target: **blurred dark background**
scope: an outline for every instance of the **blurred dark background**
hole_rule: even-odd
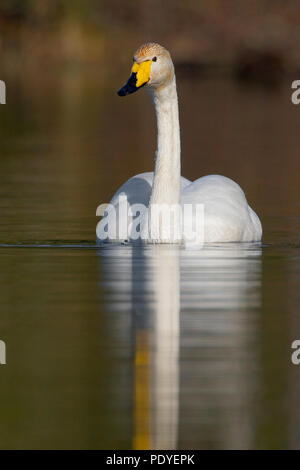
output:
[[[274,67],[278,64],[286,70],[299,69],[300,15],[300,6],[298,0],[254,0],[250,1],[229,0],[225,2],[221,0],[204,0],[200,2],[192,0],[147,0],[140,2],[128,0],[45,0],[41,2],[37,0],[2,0],[0,7],[1,40],[0,45],[2,67],[5,62],[11,66],[41,64],[49,65],[54,63],[65,64],[69,62],[99,64],[106,59],[118,58],[118,62],[128,60],[128,51],[132,51],[142,42],[153,40],[168,45],[177,62],[239,67],[251,64],[262,68],[261,58],[266,56],[265,67]]]

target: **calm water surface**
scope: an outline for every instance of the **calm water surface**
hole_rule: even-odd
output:
[[[132,247],[128,245],[95,246],[96,210],[98,204],[106,202],[122,182],[134,174],[152,169],[155,140],[154,115],[144,93],[121,100],[113,93],[124,79],[105,80],[96,74],[66,73],[47,77],[41,87],[31,81],[13,81],[0,116],[0,337],[7,344],[7,365],[0,367],[0,448],[57,448],[160,449],[300,448],[300,368],[291,364],[291,342],[300,338],[300,256],[299,145],[300,109],[290,104],[290,83],[270,92],[264,89],[239,87],[232,80],[211,78],[191,82],[179,77],[183,154],[183,175],[191,179],[210,173],[220,173],[237,180],[245,190],[249,201],[261,217],[264,229],[264,244],[212,245],[200,250],[163,246]]]

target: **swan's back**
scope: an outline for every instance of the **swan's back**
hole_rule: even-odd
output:
[[[249,207],[244,193],[240,186],[232,180],[226,177],[218,175],[210,175],[199,178],[184,188],[182,192],[181,199],[182,204],[204,204],[205,242],[229,241],[256,241],[261,239],[262,230],[259,219],[253,210]]]

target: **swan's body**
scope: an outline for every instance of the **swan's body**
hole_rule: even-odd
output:
[[[144,173],[130,178],[115,194],[110,203],[116,210],[117,216],[114,220],[109,214],[101,220],[97,228],[97,237],[103,240],[107,225],[111,229],[113,225],[129,226],[132,221],[132,217],[126,213],[119,213],[120,196],[126,196],[129,206],[136,204],[143,204],[147,209],[141,222],[141,230],[145,241],[160,243],[181,241],[173,235],[165,235],[164,218],[151,218],[152,208],[165,206],[170,207],[203,204],[204,212],[203,242],[248,242],[261,240],[262,228],[258,217],[248,204],[244,193],[238,184],[229,178],[217,175],[204,176],[192,182],[180,176],[180,135],[176,84],[173,63],[167,50],[156,44],[150,43],[142,46],[138,49],[134,57],[133,73],[127,83],[119,92],[121,96],[131,93],[137,90],[139,86],[146,84],[156,111],[158,132],[158,140],[154,173]],[[193,225],[193,214],[184,218],[180,239],[184,241],[188,230]],[[108,237],[109,240],[123,241],[131,238],[129,229],[127,235],[118,230],[112,230],[113,236]],[[178,220],[173,220],[173,224],[179,224]]]

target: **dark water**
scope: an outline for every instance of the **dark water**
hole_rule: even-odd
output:
[[[193,179],[205,174],[220,173],[237,180],[245,190],[249,201],[261,217],[264,230],[264,244],[211,246],[201,250],[186,250],[168,246],[133,247],[118,245],[97,248],[95,244],[96,210],[98,204],[106,202],[121,183],[134,174],[152,169],[155,141],[154,115],[144,93],[121,100],[113,93],[126,77],[105,79],[96,71],[85,75],[67,72],[48,76],[40,84],[30,80],[13,80],[7,83],[7,104],[0,109],[0,338],[6,342],[7,364],[0,366],[0,448],[208,448],[300,448],[300,367],[291,364],[291,342],[300,338],[300,258],[299,145],[300,109],[290,103],[290,82],[273,91],[261,88],[241,87],[229,79],[179,80],[184,176]]]

